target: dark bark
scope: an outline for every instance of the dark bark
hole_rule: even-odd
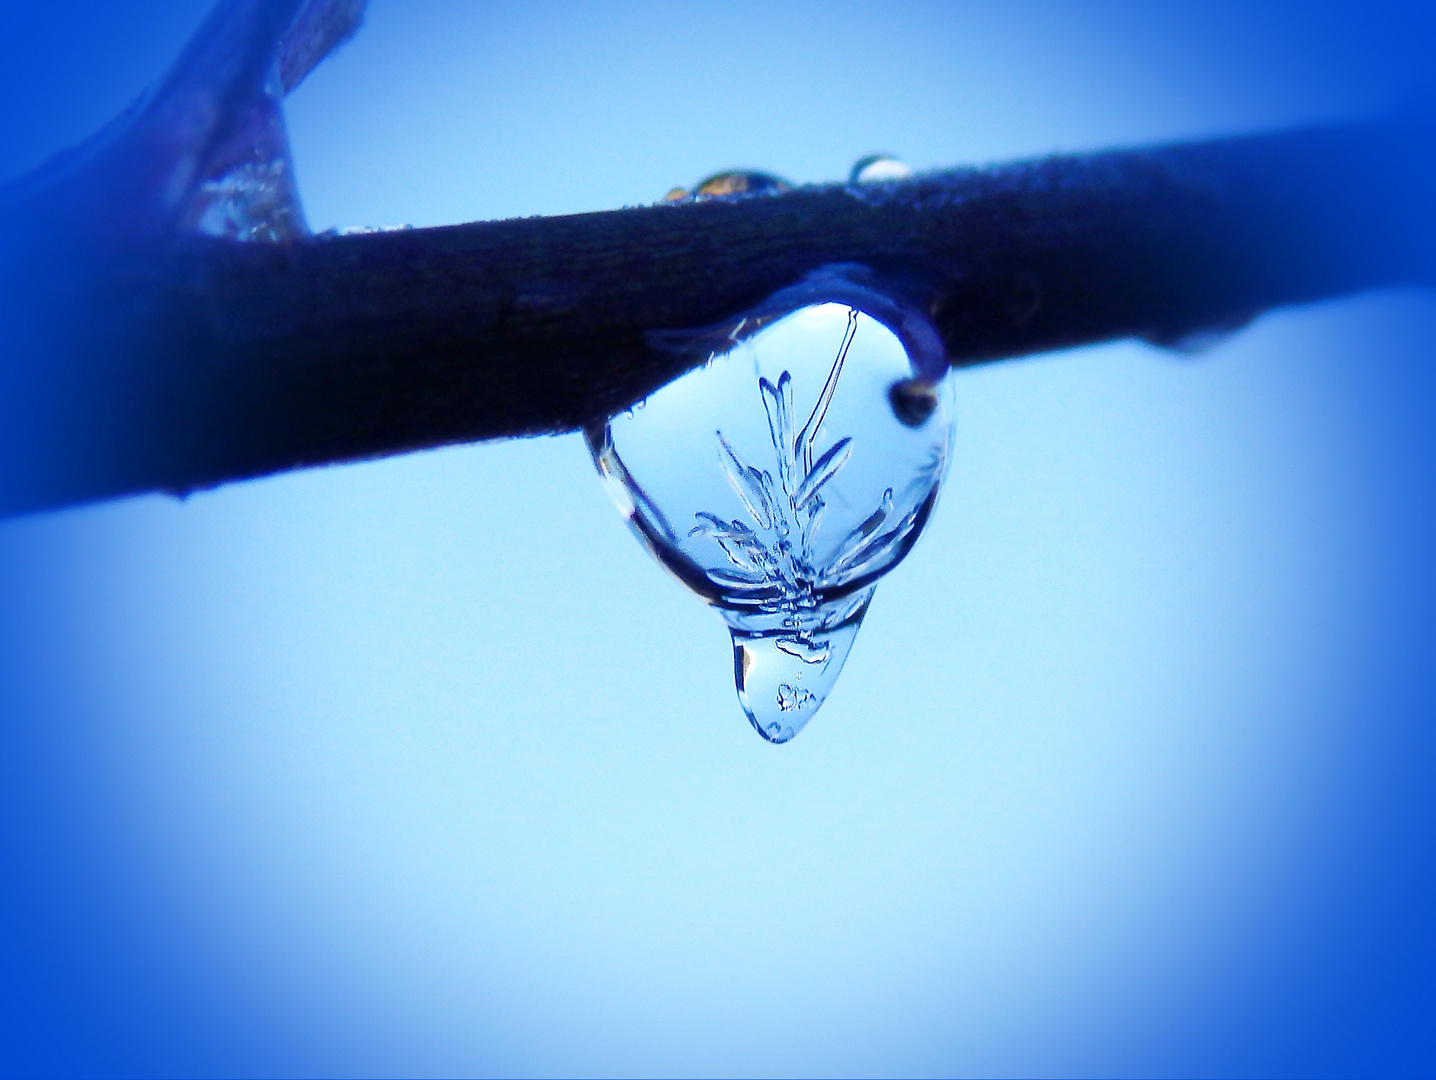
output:
[[[825,264],[856,264],[871,283],[929,312],[957,367],[1133,335],[1174,346],[1198,331],[1239,325],[1263,310],[1394,284],[1432,281],[1432,213],[1421,184],[1433,125],[1422,114],[1375,123],[958,170],[878,185],[810,187],[781,194],[564,217],[259,243],[202,236],[181,224],[107,246],[91,245],[60,216],[49,220],[58,242],[33,232],[5,272],[7,367],[0,452],[9,465],[0,510],[14,512],[146,491],[179,492],[293,468],[341,462],[465,441],[567,431],[632,404],[703,359],[654,346],[650,331],[701,327],[730,317]],[[293,50],[297,70],[316,61]]]

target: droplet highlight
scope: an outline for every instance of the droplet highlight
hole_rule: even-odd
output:
[[[907,179],[914,175],[912,168],[898,158],[888,154],[874,154],[863,158],[856,162],[850,172],[849,183],[874,183]]]
[[[936,336],[887,299],[849,287],[794,293],[795,298],[734,321],[725,334],[695,337],[717,342],[707,363],[649,396],[644,409],[621,413],[587,434],[594,461],[609,493],[639,538],[660,563],[722,616],[732,637],[735,683],[740,702],[754,729],[770,742],[784,743],[801,731],[828,698],[854,644],[879,579],[907,556],[933,509],[949,459],[952,429],[951,382],[941,358],[919,352]]]

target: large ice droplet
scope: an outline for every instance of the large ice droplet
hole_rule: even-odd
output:
[[[844,664],[879,578],[907,555],[933,508],[948,461],[952,427],[950,383],[935,334],[924,320],[886,298],[845,285],[829,291],[792,291],[813,301],[785,310],[782,302],[759,309],[715,337],[710,361],[653,394],[644,404],[587,433],[594,460],[613,498],[649,551],[684,584],[719,611],[731,631],[738,699],[756,730],[771,742],[785,742],[801,730],[827,698]]]

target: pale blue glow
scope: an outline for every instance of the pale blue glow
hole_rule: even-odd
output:
[[[722,623],[659,572],[612,511],[578,436],[457,448],[237,485],[179,501],[151,496],[0,525],[0,653],[1,1072],[102,1075],[1412,1075],[1431,1070],[1432,467],[1436,304],[1412,290],[1275,313],[1195,361],[1128,343],[960,373],[952,472],[925,540],[883,584],[821,719],[789,746],[765,746],[736,713]],[[1353,116],[1415,84],[1432,38],[1400,11],[1086,5],[374,4],[366,29],[290,99],[300,187],[314,228],[586,211],[644,202],[725,166],[760,166],[798,182],[842,179],[860,156],[890,150],[917,168]],[[20,170],[122,106],[175,52],[206,6],[190,2],[129,15],[88,9],[65,40],[61,14],[5,14],[29,50],[36,110],[6,145],[7,171]]]

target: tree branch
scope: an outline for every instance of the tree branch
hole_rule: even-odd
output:
[[[930,313],[956,366],[1132,336],[1176,346],[1199,331],[1240,325],[1261,311],[1381,286],[1433,281],[1433,212],[1420,184],[1434,129],[1428,116],[1415,113],[1379,122],[1128,151],[1050,158],[878,184],[802,188],[786,193],[581,215],[365,234],[248,242],[200,233],[175,210],[166,228],[99,245],[52,214],[3,271],[4,333],[12,362],[4,370],[1,511],[14,512],[146,491],[180,492],[288,469],[342,462],[472,440],[564,432],[632,404],[704,359],[654,346],[653,330],[700,328],[732,316],[825,264],[856,264],[870,284]],[[312,66],[314,50],[291,49],[293,71]]]

